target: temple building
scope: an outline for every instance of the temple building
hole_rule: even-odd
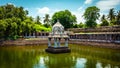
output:
[[[48,49],[47,47],[46,52],[55,53],[63,53],[70,52],[70,49],[68,47],[68,41],[69,37],[65,31],[64,32],[64,27],[61,25],[59,21],[54,25],[53,24],[52,31],[49,35],[48,38]],[[61,46],[61,42],[60,44],[61,40],[64,40],[65,41],[63,46]],[[52,38],[54,42],[54,45],[51,44]]]

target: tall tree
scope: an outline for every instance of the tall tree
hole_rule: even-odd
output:
[[[71,14],[72,13],[68,10],[63,10],[65,11],[61,11],[54,13],[54,15],[52,17],[52,24],[54,24],[58,21],[56,20],[59,20],[61,24],[65,27],[65,29],[73,27],[74,24],[76,24],[76,16]]]
[[[46,13],[44,21],[44,26],[46,27],[50,27],[51,25],[49,17],[50,17],[48,13],[47,15]]]
[[[40,17],[38,15],[36,18],[36,22],[37,24],[41,24],[40,21]]]
[[[105,20],[105,15],[103,14],[101,18],[101,22],[103,20]]]
[[[115,18],[115,13],[114,8],[110,9],[109,12],[108,17],[110,21],[114,20]]]
[[[115,13],[114,8],[113,8],[109,10],[108,18],[110,21],[111,26],[112,25],[116,25],[115,17]]]
[[[104,14],[101,18],[102,23],[99,25],[104,26],[108,26],[109,24],[109,23],[106,19]]]
[[[85,11],[83,15],[85,20],[86,20],[85,25],[86,23],[86,27],[92,27],[92,28],[96,27],[97,23],[96,22],[97,18],[98,20],[100,16],[99,11],[101,10],[95,6],[90,6],[92,7],[88,7]]]
[[[50,19],[49,21],[49,14],[46,14],[45,16],[44,23],[49,23]]]
[[[120,25],[120,9],[118,12],[117,10],[116,20],[116,24],[119,25]]]

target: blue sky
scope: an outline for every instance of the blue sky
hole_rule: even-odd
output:
[[[4,5],[8,3],[11,3],[15,5],[16,6],[23,6],[24,8],[25,9],[29,11],[29,16],[31,16],[35,18],[38,14],[41,18],[42,20],[43,18],[46,13],[50,15],[52,17],[53,14],[58,11],[67,9],[71,11],[72,13],[72,14],[76,15],[78,24],[80,22],[84,22],[84,20],[82,16],[86,8],[90,6],[97,6],[100,10],[100,12],[101,16],[102,14],[106,14],[107,15],[110,8],[115,8],[116,12],[118,10],[120,10],[120,0],[0,0],[0,5]]]

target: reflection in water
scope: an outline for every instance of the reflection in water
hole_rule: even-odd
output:
[[[33,66],[35,67],[33,68],[45,68],[44,58],[46,57],[39,57],[39,62]]]
[[[99,48],[92,47],[86,46],[70,45],[70,47],[72,51],[71,53],[57,54],[53,54],[47,53],[43,50],[48,47],[46,46],[16,46],[4,47],[0,47],[0,68],[120,68],[120,58],[119,60],[120,56],[120,50],[115,50]]]
[[[48,59],[50,60],[46,61],[45,62],[46,66],[52,68],[61,68],[66,67],[70,68],[74,66],[75,66],[76,62],[76,58],[74,58],[71,56],[69,55],[71,54],[59,54],[55,55],[51,54],[48,54]]]
[[[85,64],[87,60],[84,58],[78,58],[77,61],[76,66],[74,67],[79,68],[85,68]]]
[[[91,47],[87,46],[88,47],[84,46],[80,46],[74,45],[74,46],[73,48],[73,44],[71,47],[72,51],[73,54],[74,52],[74,56],[81,58],[79,57],[84,58],[87,60],[85,64],[85,68],[105,68],[103,67],[107,68],[105,67],[110,68],[116,68],[114,67],[119,68],[120,68],[120,62],[119,64],[120,60],[120,59],[118,59],[120,56],[120,50],[115,50],[100,48]]]

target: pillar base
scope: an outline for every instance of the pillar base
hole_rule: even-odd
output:
[[[46,52],[51,53],[57,54],[60,53],[67,53],[71,52],[70,48],[66,47],[47,47],[49,48],[45,49]]]

